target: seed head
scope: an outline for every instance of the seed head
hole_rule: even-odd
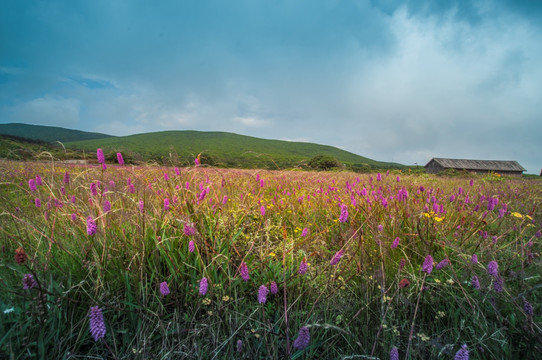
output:
[[[15,250],[15,260],[17,264],[21,265],[25,264],[28,259],[28,257],[25,251],[22,247],[20,247]]]

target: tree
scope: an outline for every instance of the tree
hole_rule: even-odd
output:
[[[318,155],[309,160],[308,164],[310,167],[315,169],[326,170],[337,167],[340,167],[341,165],[339,161],[333,157],[328,155]]]

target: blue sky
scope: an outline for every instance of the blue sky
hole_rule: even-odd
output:
[[[542,166],[542,2],[533,0],[499,1],[337,1],[315,0],[259,1],[125,1],[121,0],[65,1],[8,0],[0,2],[0,123],[19,122],[55,126],[120,135],[166,130],[227,131],[264,138],[314,142],[338,147],[377,160],[423,165],[432,157],[517,160],[531,173],[539,173]]]

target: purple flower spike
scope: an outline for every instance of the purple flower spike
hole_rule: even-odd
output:
[[[101,148],[98,148],[97,151],[97,159],[100,164],[104,164],[105,163],[105,159],[103,151]]]
[[[307,327],[303,327],[301,328],[300,328],[298,336],[294,341],[293,345],[295,349],[300,350],[304,349],[309,345],[310,341],[310,335],[309,330]]]
[[[444,268],[448,266],[449,265],[449,261],[448,259],[444,259],[438,263],[435,268],[437,269],[435,270],[439,270]]]
[[[339,218],[339,222],[343,223],[348,221],[348,217],[349,215],[347,206],[343,204],[340,204],[341,210],[341,212]]]
[[[165,198],[164,201],[164,211],[168,211],[170,206],[170,202],[168,198]]]
[[[308,233],[308,228],[305,227],[302,231],[301,235],[302,237],[306,237]]]
[[[237,340],[236,347],[236,351],[239,353],[241,353],[243,349],[243,344],[242,340],[238,339],[240,340]]]
[[[258,302],[261,304],[265,304],[267,300],[267,296],[269,292],[268,288],[264,285],[262,285],[259,287],[258,294]]]
[[[199,291],[200,295],[206,295],[206,294],[208,290],[208,281],[206,277],[203,277],[200,281],[199,287]]]
[[[25,274],[23,278],[23,289],[31,289],[37,286],[38,285],[32,274]]]
[[[122,154],[119,151],[117,154],[117,158],[119,165],[123,166],[125,164],[124,161]]]
[[[36,208],[40,208],[41,206],[41,200],[39,198],[35,198],[35,204]]]
[[[473,254],[471,258],[471,260],[472,264],[476,265],[478,262],[478,256],[475,254]]]
[[[308,265],[305,260],[302,260],[302,261],[299,266],[298,273],[300,275],[304,275],[308,269]]]
[[[164,282],[160,283],[160,293],[164,296],[166,296],[171,293],[170,292],[167,282]]]
[[[29,181],[28,179],[28,184],[31,191],[36,191],[37,189],[35,182],[35,180],[34,179],[30,179]]]
[[[192,254],[195,250],[195,245],[193,240],[190,240],[188,246],[190,254],[191,252]]]
[[[392,249],[394,249],[398,247],[400,239],[401,238],[397,237],[396,238],[393,242],[391,246]]]
[[[474,275],[471,280],[471,283],[474,288],[478,290],[480,289],[480,285],[478,277],[475,275]]]
[[[106,329],[103,317],[102,310],[97,306],[95,306],[90,308],[89,316],[90,320],[89,324],[90,326],[90,332],[93,337],[95,341],[105,337]]]
[[[275,295],[276,294],[278,293],[278,287],[276,282],[274,281],[272,281],[270,285],[270,290],[271,294]]]
[[[467,348],[466,344],[463,344],[460,350],[459,349],[455,355],[454,360],[469,360],[469,352],[467,349]]]
[[[390,360],[399,360],[399,357],[398,348],[394,346],[390,351]]]
[[[427,255],[423,263],[422,267],[422,271],[428,273],[426,274],[431,274],[431,273],[433,269],[433,257],[432,259],[431,255]]]
[[[487,268],[488,274],[496,278],[497,276],[498,278],[498,263],[495,261],[490,261]]]
[[[87,216],[87,234],[92,236],[96,234],[97,228],[96,224],[94,220],[90,215],[88,218]]]
[[[335,254],[331,260],[330,261],[330,265],[333,266],[337,264],[341,259],[344,254],[344,252],[342,249],[335,253]]]
[[[250,277],[249,275],[249,271],[247,266],[245,262],[242,262],[240,268],[240,272],[241,276],[244,281],[249,281]]]

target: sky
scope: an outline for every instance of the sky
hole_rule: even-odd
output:
[[[6,0],[0,2],[0,123],[27,123],[122,135],[168,130],[224,131],[263,138],[328,144],[375,160],[424,165],[433,157],[499,160],[517,160],[530,173],[539,174],[542,167],[542,0],[423,1],[233,0],[229,1],[67,0]]]

